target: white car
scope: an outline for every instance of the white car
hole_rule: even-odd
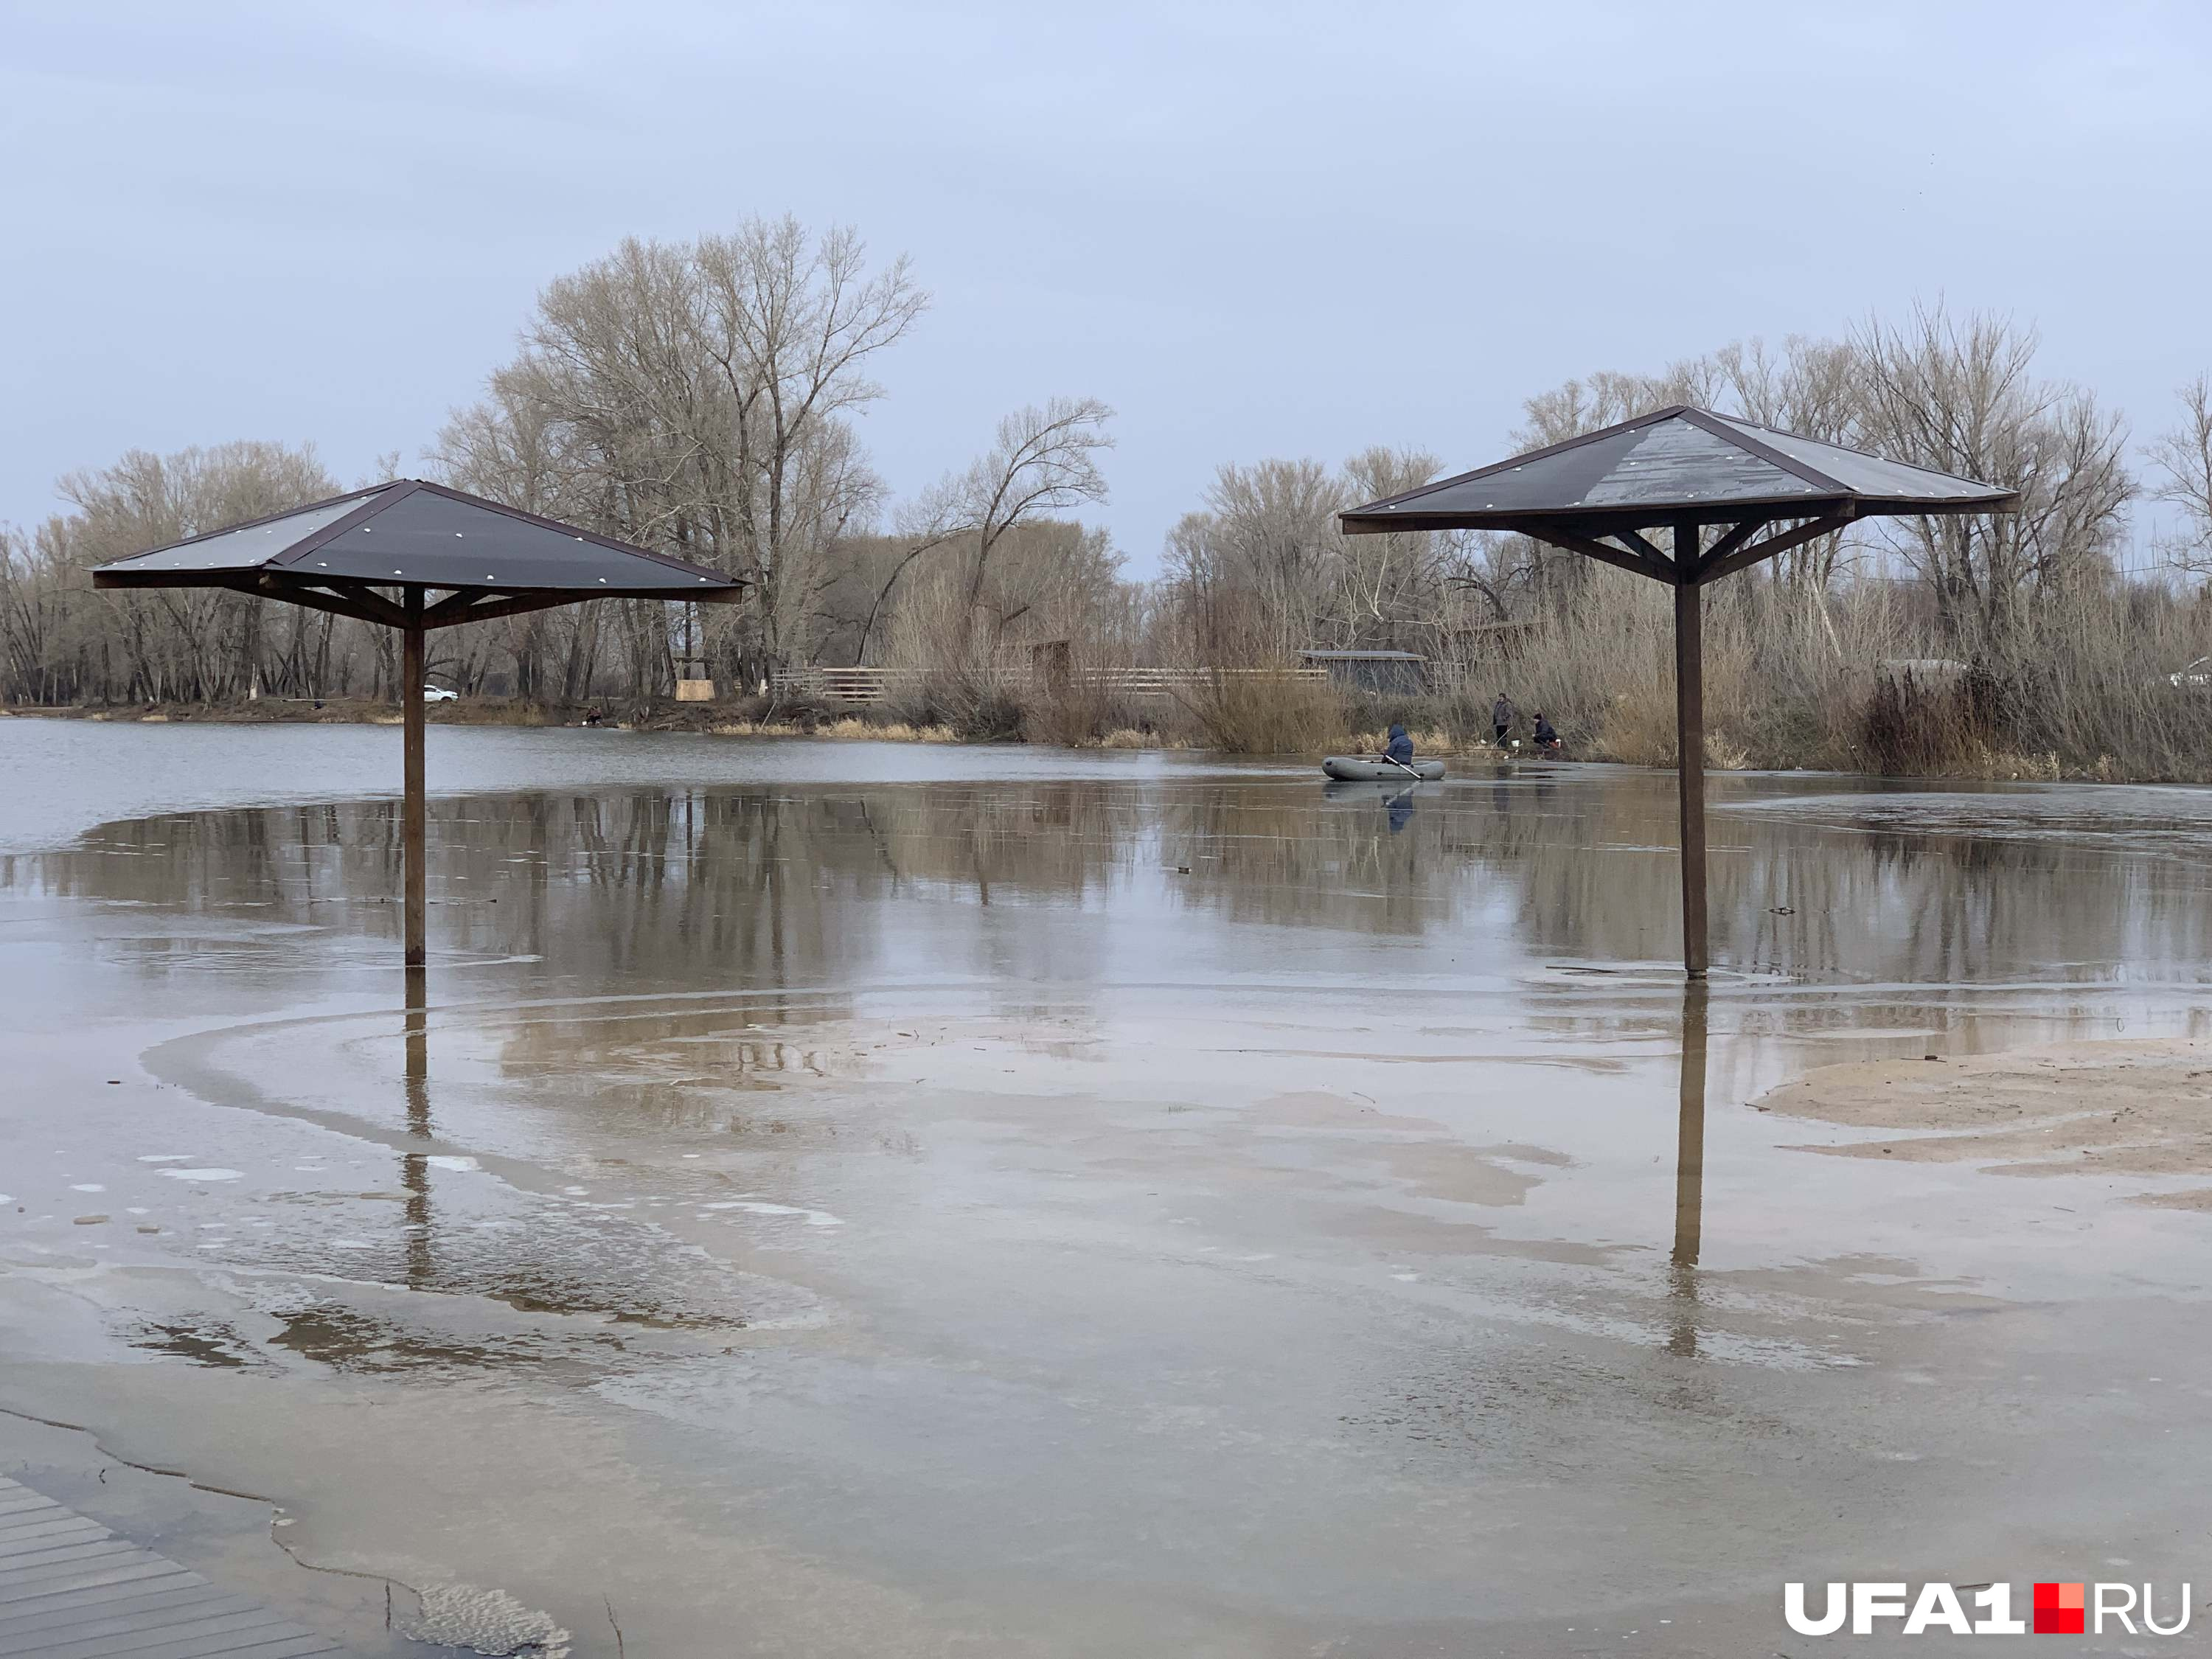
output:
[[[426,684],[422,690],[426,704],[458,700],[459,695],[457,691]]]
[[[2174,687],[2203,690],[2212,687],[2212,657],[2197,659],[2180,670],[2167,676],[2169,681]]]

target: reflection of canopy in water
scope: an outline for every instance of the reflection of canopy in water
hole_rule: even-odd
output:
[[[440,485],[400,479],[112,562],[93,572],[97,588],[219,587],[393,628],[403,635],[406,961],[417,965],[426,959],[425,793],[422,752],[424,635],[432,629],[605,597],[732,604],[743,595],[739,579]]]
[[[1360,507],[1340,515],[1348,534],[1476,528],[1522,533],[1666,584],[1674,589],[1684,962],[1692,978],[1707,970],[1700,590],[1702,586],[1864,518],[2006,513],[2018,508],[2018,490],[1906,465],[1694,408],[1676,405]],[[1671,558],[1642,532],[1655,527],[1672,530]]]

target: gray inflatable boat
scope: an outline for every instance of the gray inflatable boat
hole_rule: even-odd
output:
[[[1435,759],[1416,759],[1407,767],[1376,756],[1328,757],[1322,764],[1325,775],[1330,779],[1346,781],[1438,781],[1445,776],[1444,763]]]

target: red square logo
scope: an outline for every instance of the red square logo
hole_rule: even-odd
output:
[[[2085,1584],[2081,1583],[2036,1583],[2033,1587],[2033,1631],[2039,1634],[2085,1634]]]

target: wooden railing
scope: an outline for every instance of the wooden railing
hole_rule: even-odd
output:
[[[1212,669],[1209,668],[1124,667],[1078,669],[1069,674],[1073,682],[1132,700],[1153,699],[1192,694],[1218,678],[1316,682],[1326,680],[1328,672],[1320,667]],[[911,672],[872,667],[813,667],[780,672],[772,676],[771,689],[777,696],[859,705],[882,702],[893,685],[916,678]],[[1040,674],[1015,670],[1006,677],[1014,685],[1027,685]]]

